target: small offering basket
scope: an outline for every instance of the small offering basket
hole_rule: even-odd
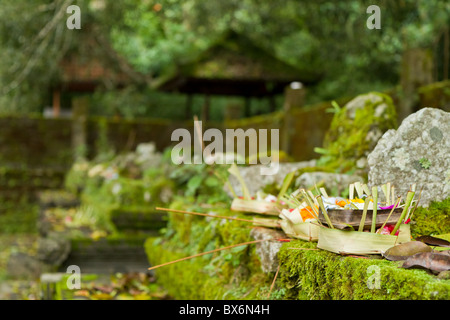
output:
[[[383,234],[366,232],[348,231],[323,227],[319,227],[318,243],[317,247],[321,249],[340,254],[352,254],[357,255],[376,254],[380,254],[390,248],[398,244],[410,241],[411,237],[409,224],[402,224],[399,229],[399,233],[397,236],[388,234]]]

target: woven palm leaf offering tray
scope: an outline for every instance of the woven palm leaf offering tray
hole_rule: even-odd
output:
[[[253,217],[252,221],[254,225],[272,228],[281,228],[287,236],[308,241],[318,241],[318,206],[313,208],[306,203],[299,200],[300,190],[298,190],[291,195],[287,195],[287,191],[291,184],[295,175],[295,171],[287,174],[284,179],[279,192],[277,196],[264,194],[260,191],[256,193],[256,197],[250,197],[247,187],[236,166],[234,165],[228,171],[239,180],[242,188],[243,197],[235,197],[231,205],[231,210],[247,213],[253,213],[270,216],[267,218]],[[274,219],[275,215],[282,219]]]
[[[411,240],[409,221],[420,199],[415,200],[415,185],[413,185],[407,193],[402,203],[402,196],[395,196],[395,188],[388,183],[380,187],[384,194],[384,202],[378,202],[378,187],[374,186],[370,189],[364,184],[357,182],[349,185],[349,198],[329,197],[325,190],[321,187],[321,196],[315,198],[319,207],[318,217],[321,224],[319,231],[318,248],[336,253],[361,255],[372,254],[381,254],[391,247]],[[356,190],[357,197],[353,196]]]
[[[231,210],[272,216],[278,216],[282,209],[287,208],[287,204],[281,199],[291,183],[293,179],[295,172],[289,173],[285,178],[282,186],[277,196],[266,194],[261,191],[257,192],[255,196],[251,196],[246,184],[240,173],[235,163],[229,169],[230,174],[237,178],[241,186],[243,196],[238,197],[233,190],[232,190],[235,195],[231,205]]]
[[[283,195],[282,198],[289,207],[288,209],[282,209],[279,215],[280,219],[280,225],[285,234],[292,238],[302,239],[308,241],[317,241],[319,232],[318,211],[318,206],[313,202],[314,197],[310,190],[306,191],[304,189],[300,189],[289,195]]]

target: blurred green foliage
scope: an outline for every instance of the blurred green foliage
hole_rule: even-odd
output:
[[[194,59],[227,30],[232,29],[248,37],[257,44],[280,59],[306,71],[314,71],[323,75],[323,82],[309,89],[308,102],[323,101],[374,90],[381,91],[398,83],[401,54],[406,47],[429,47],[436,56],[441,49],[440,40],[449,27],[450,3],[444,0],[429,0],[377,1],[381,11],[381,30],[369,30],[365,24],[370,15],[365,11],[372,1],[362,0],[335,1],[329,0],[307,1],[290,0],[282,1],[270,0],[262,2],[254,0],[207,1],[196,0],[120,1],[84,0],[76,1],[82,12],[82,30],[67,30],[65,22],[68,16],[65,9],[71,0],[2,0],[0,11],[0,112],[42,111],[43,107],[51,103],[50,87],[61,78],[60,61],[66,54],[76,52],[91,31],[110,43],[117,52],[125,57],[134,69],[144,75],[126,90],[114,91],[108,82],[94,97],[95,113],[113,114],[119,108],[122,115],[131,117],[148,115],[169,117],[180,116],[180,108],[167,108],[168,105],[184,106],[184,99],[176,96],[167,97],[149,90],[149,85],[183,63]],[[104,46],[98,44],[93,51],[101,51]]]

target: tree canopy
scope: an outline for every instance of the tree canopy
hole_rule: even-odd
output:
[[[145,0],[141,1],[127,0],[118,1],[92,0],[73,1],[69,0],[2,0],[0,11],[0,111],[39,111],[48,99],[48,87],[61,77],[59,63],[67,54],[76,50],[89,32],[96,31],[139,73],[145,76],[136,82],[145,82],[144,87],[162,76],[175,65],[192,61],[205,50],[225,32],[230,29],[241,33],[278,58],[303,70],[324,73],[323,81],[315,87],[310,89],[309,101],[318,101],[356,94],[368,90],[386,89],[395,86],[399,80],[399,67],[403,50],[412,47],[429,47],[437,58],[442,50],[442,39],[444,34],[449,32],[450,18],[450,2],[443,0],[427,0],[377,1],[381,11],[381,29],[368,29],[365,24],[370,15],[366,10],[373,1],[357,0],[338,1],[324,0],[311,1],[303,0],[268,1],[244,0],[212,1],[194,0]],[[81,7],[82,21],[82,30],[70,30],[66,28],[67,8],[71,3]],[[142,90],[134,88],[121,92],[129,97],[130,91],[134,94]],[[435,80],[440,80],[446,72],[438,71]],[[141,97],[135,101],[139,104],[150,103]],[[97,95],[99,101],[112,92]],[[437,63],[449,67],[441,57]]]

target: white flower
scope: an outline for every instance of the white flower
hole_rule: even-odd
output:
[[[264,199],[264,201],[269,202],[277,201],[277,197],[276,197],[272,195],[267,195]]]
[[[111,191],[114,195],[118,195],[122,189],[122,187],[120,183],[115,183],[112,188]]]

